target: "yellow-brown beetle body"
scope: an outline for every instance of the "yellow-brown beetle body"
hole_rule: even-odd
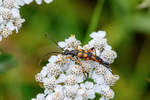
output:
[[[62,54],[65,55],[71,55],[73,58],[75,56],[80,58],[81,59],[88,60],[92,60],[97,62],[107,67],[109,66],[109,63],[104,61],[99,57],[95,54],[92,53],[92,50],[96,48],[92,48],[88,50],[78,49],[73,50],[69,51],[70,50],[64,50]]]

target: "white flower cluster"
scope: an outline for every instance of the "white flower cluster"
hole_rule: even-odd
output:
[[[18,33],[18,31],[22,26],[22,24],[25,20],[21,18],[19,9],[20,7],[25,5],[26,4],[31,4],[29,3],[33,2],[33,0],[0,0],[0,41],[2,41],[2,38],[7,38],[9,34],[10,35],[11,35],[13,31],[17,31],[15,32]],[[41,4],[42,2],[42,0],[35,0],[37,4]],[[45,0],[46,3],[49,3],[53,1],[54,0]]]
[[[82,71],[82,67],[78,64],[72,59],[65,59],[67,57],[64,55],[60,54],[56,56],[51,56],[48,61],[50,62],[47,65],[42,68],[41,72],[36,75],[36,81],[42,83],[44,88],[44,93],[41,93],[36,96],[38,97],[31,99],[34,100],[84,100],[93,99],[96,97],[96,93],[100,94],[102,96],[98,99],[101,100],[108,100],[113,98],[114,96],[114,91],[109,86],[113,86],[115,82],[119,79],[119,75],[113,75],[111,71],[106,67],[94,61],[90,60],[85,61],[85,60],[80,59],[81,62],[84,68],[85,73],[87,73],[87,77],[85,77]],[[72,36],[64,41],[65,42],[59,42],[58,45],[65,50],[74,50],[77,45],[81,49],[82,49],[86,50],[90,48],[95,47],[96,49],[97,55],[103,59],[105,61],[109,62],[110,64],[113,63],[114,59],[117,57],[116,52],[111,49],[111,46],[108,45],[105,37],[106,33],[103,31],[97,31],[99,32],[94,32],[90,35],[92,39],[88,44],[82,47],[80,44],[82,43],[78,40],[76,40],[75,36]],[[64,59],[66,60],[62,60],[62,59]]]

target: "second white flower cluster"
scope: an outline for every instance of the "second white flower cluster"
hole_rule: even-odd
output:
[[[30,4],[30,3],[34,1],[32,0],[0,0],[0,41],[2,41],[2,38],[6,38],[10,35],[11,35],[13,31],[17,31],[15,32],[18,33],[18,30],[22,27],[22,23],[26,20],[22,18],[21,19],[20,10],[19,12],[20,7],[24,6],[26,4]],[[37,4],[41,4],[42,2],[42,0],[35,0]],[[46,3],[49,3],[53,1],[54,0],[45,0]]]
[[[81,62],[84,68],[84,70],[87,74],[87,78],[86,79],[82,71],[82,67],[73,60],[72,59],[65,59],[65,57],[67,56],[60,54],[56,56],[51,56],[48,61],[50,62],[47,65],[42,68],[41,72],[36,75],[36,81],[37,81],[43,84],[44,90],[45,88],[44,93],[39,93],[36,98],[31,99],[34,100],[84,100],[93,99],[96,97],[96,93],[100,94],[102,96],[98,99],[101,100],[108,100],[113,98],[114,96],[114,92],[110,87],[114,85],[115,82],[119,79],[119,75],[113,75],[111,71],[106,67],[94,61],[90,60],[85,61],[85,60],[80,59]],[[89,48],[94,47],[96,48],[97,55],[103,59],[103,60],[108,62],[111,64],[117,56],[115,50],[114,52],[108,44],[107,45],[107,40],[105,37],[106,33],[103,31],[97,31],[99,32],[94,32],[90,35],[92,39],[88,44],[82,47],[80,41],[76,40],[75,36],[72,36],[64,41],[65,42],[59,42],[58,45],[65,50],[74,50],[77,45],[81,49],[88,50]],[[64,61],[61,60],[64,59],[66,60],[62,60]]]

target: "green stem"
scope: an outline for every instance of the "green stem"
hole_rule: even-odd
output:
[[[104,1],[105,0],[98,0],[95,8],[93,14],[92,19],[90,23],[89,27],[84,40],[83,42],[86,43],[89,39],[89,34],[90,34],[94,31],[96,31],[97,26],[99,22],[100,15],[103,7]]]

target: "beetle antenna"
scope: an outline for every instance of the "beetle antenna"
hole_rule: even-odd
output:
[[[40,66],[42,62],[45,58],[54,54],[55,55],[61,53],[59,52],[55,51],[57,52],[50,52],[41,57],[40,62],[39,60],[39,64]]]
[[[58,45],[57,41],[56,41],[47,33],[46,32],[45,36],[50,38],[51,41],[55,43],[58,47],[59,48],[63,51],[63,49]]]

